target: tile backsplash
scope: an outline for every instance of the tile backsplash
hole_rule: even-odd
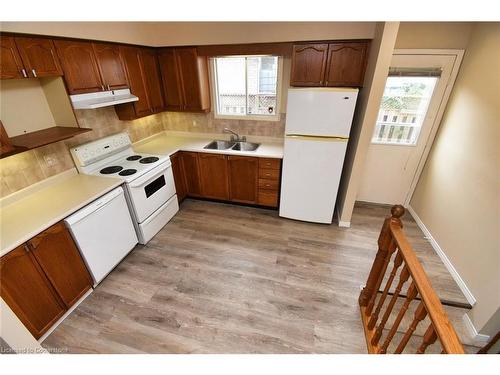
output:
[[[112,106],[93,110],[75,110],[76,116],[81,127],[90,128],[94,130],[69,139],[5,158],[0,160],[0,197],[6,196],[42,180],[72,168],[74,164],[69,151],[71,147],[112,134],[124,131],[128,132],[133,143],[166,130],[183,131],[206,133],[222,133],[225,126],[243,135],[278,137],[284,137],[285,114],[281,114],[279,121],[228,120],[215,119],[212,113],[205,114],[189,113],[165,112],[131,121],[119,121]]]

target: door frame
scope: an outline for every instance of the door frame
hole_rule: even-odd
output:
[[[457,77],[463,58],[465,51],[464,49],[395,49],[392,55],[446,55],[455,56],[455,60],[452,67],[447,85],[437,111],[424,147],[409,189],[405,199],[403,203],[404,207],[408,207],[418,182],[438,130]]]

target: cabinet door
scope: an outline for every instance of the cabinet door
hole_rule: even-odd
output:
[[[83,42],[56,40],[54,43],[56,47],[57,53],[62,66],[67,87],[70,94],[78,94],[101,91],[105,89],[104,88],[99,72],[93,49],[92,44],[88,42]]]
[[[225,155],[220,154],[198,153],[202,197],[224,200],[229,200],[229,195],[228,177],[227,158]]]
[[[1,296],[31,333],[38,339],[66,312],[63,303],[59,299],[46,276],[32,255],[23,245],[3,256],[0,260],[0,292]]]
[[[127,75],[130,86],[131,92],[139,98],[137,102],[122,104],[124,105],[115,106],[120,119],[127,120],[151,114],[151,107],[149,102],[149,98],[147,94],[147,88],[146,81],[143,74],[141,58],[141,49],[136,47],[122,46],[120,48],[124,61]],[[132,114],[125,118],[120,117],[120,113],[119,109],[125,107],[133,107],[134,110]]]
[[[181,79],[182,94],[184,106],[184,110],[189,111],[206,111],[210,109],[210,100],[208,82],[208,70],[206,57],[198,57],[196,48],[179,48],[174,50],[176,52]]]
[[[293,48],[290,85],[293,86],[323,86],[324,82],[325,73],[328,50],[328,44],[302,44],[300,45],[294,45]]]
[[[178,111],[183,109],[183,104],[181,90],[181,83],[175,50],[171,48],[166,49],[162,49],[159,55],[160,70],[162,79],[165,104],[166,110],[176,110]]]
[[[103,84],[107,90],[112,90],[125,88],[129,87],[122,58],[119,47],[118,45],[107,44],[103,43],[93,43],[93,47],[95,54],[97,63]]]
[[[258,158],[241,156],[228,156],[229,176],[229,185],[230,193],[229,200],[237,202],[255,204],[257,203],[258,183]]]
[[[334,43],[329,45],[326,80],[325,85],[328,86],[338,86],[359,87],[363,85],[364,74],[366,65],[367,49],[367,43]]]
[[[27,77],[21,58],[19,54],[13,37],[0,36],[0,79],[7,79],[22,78]]]
[[[55,48],[53,41],[51,39],[39,38],[16,37],[15,41],[22,59],[23,63],[28,75],[32,77],[60,76],[63,74]]]
[[[176,192],[179,203],[183,201],[187,194],[186,184],[185,179],[184,170],[182,164],[182,160],[178,152],[170,157],[172,165],[172,170],[175,184]]]
[[[28,245],[36,259],[67,308],[71,307],[84,294],[92,287],[92,280],[73,240],[69,232],[66,228],[64,224],[60,222],[28,241]]]
[[[199,168],[198,159],[198,153],[194,152],[181,152],[180,155],[182,161],[182,165],[185,177],[185,183],[187,191],[187,196],[193,196],[198,197],[202,195],[200,180]]]
[[[162,93],[161,80],[160,76],[157,56],[155,51],[150,49],[142,49],[142,60],[144,75],[146,82],[150,104],[152,112],[156,113],[162,111],[164,107],[163,97]]]

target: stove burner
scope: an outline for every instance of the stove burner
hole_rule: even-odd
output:
[[[157,157],[144,157],[146,158],[142,158],[139,162],[143,164],[146,164],[153,163],[159,160],[159,158]]]
[[[136,173],[138,171],[135,169],[125,169],[120,172],[119,173],[120,176],[126,176],[131,175]]]
[[[112,174],[120,171],[124,168],[120,166],[110,166],[102,169],[100,171],[101,174]]]
[[[127,161],[134,161],[140,159],[141,159],[142,156],[140,155],[133,155],[126,158]]]

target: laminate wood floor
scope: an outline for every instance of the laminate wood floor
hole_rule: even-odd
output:
[[[186,200],[173,220],[145,246],[137,246],[108,276],[82,304],[43,342],[43,346],[73,353],[367,353],[357,300],[376,253],[376,241],[384,217],[388,215],[388,208],[366,204],[356,204],[351,228],[307,223],[279,218],[276,211],[211,202]],[[405,229],[440,297],[461,302],[465,300],[457,286],[408,213],[404,217]],[[464,342],[472,344],[466,337],[461,318],[465,309],[446,307]],[[467,347],[467,351],[475,351],[475,347]]]

